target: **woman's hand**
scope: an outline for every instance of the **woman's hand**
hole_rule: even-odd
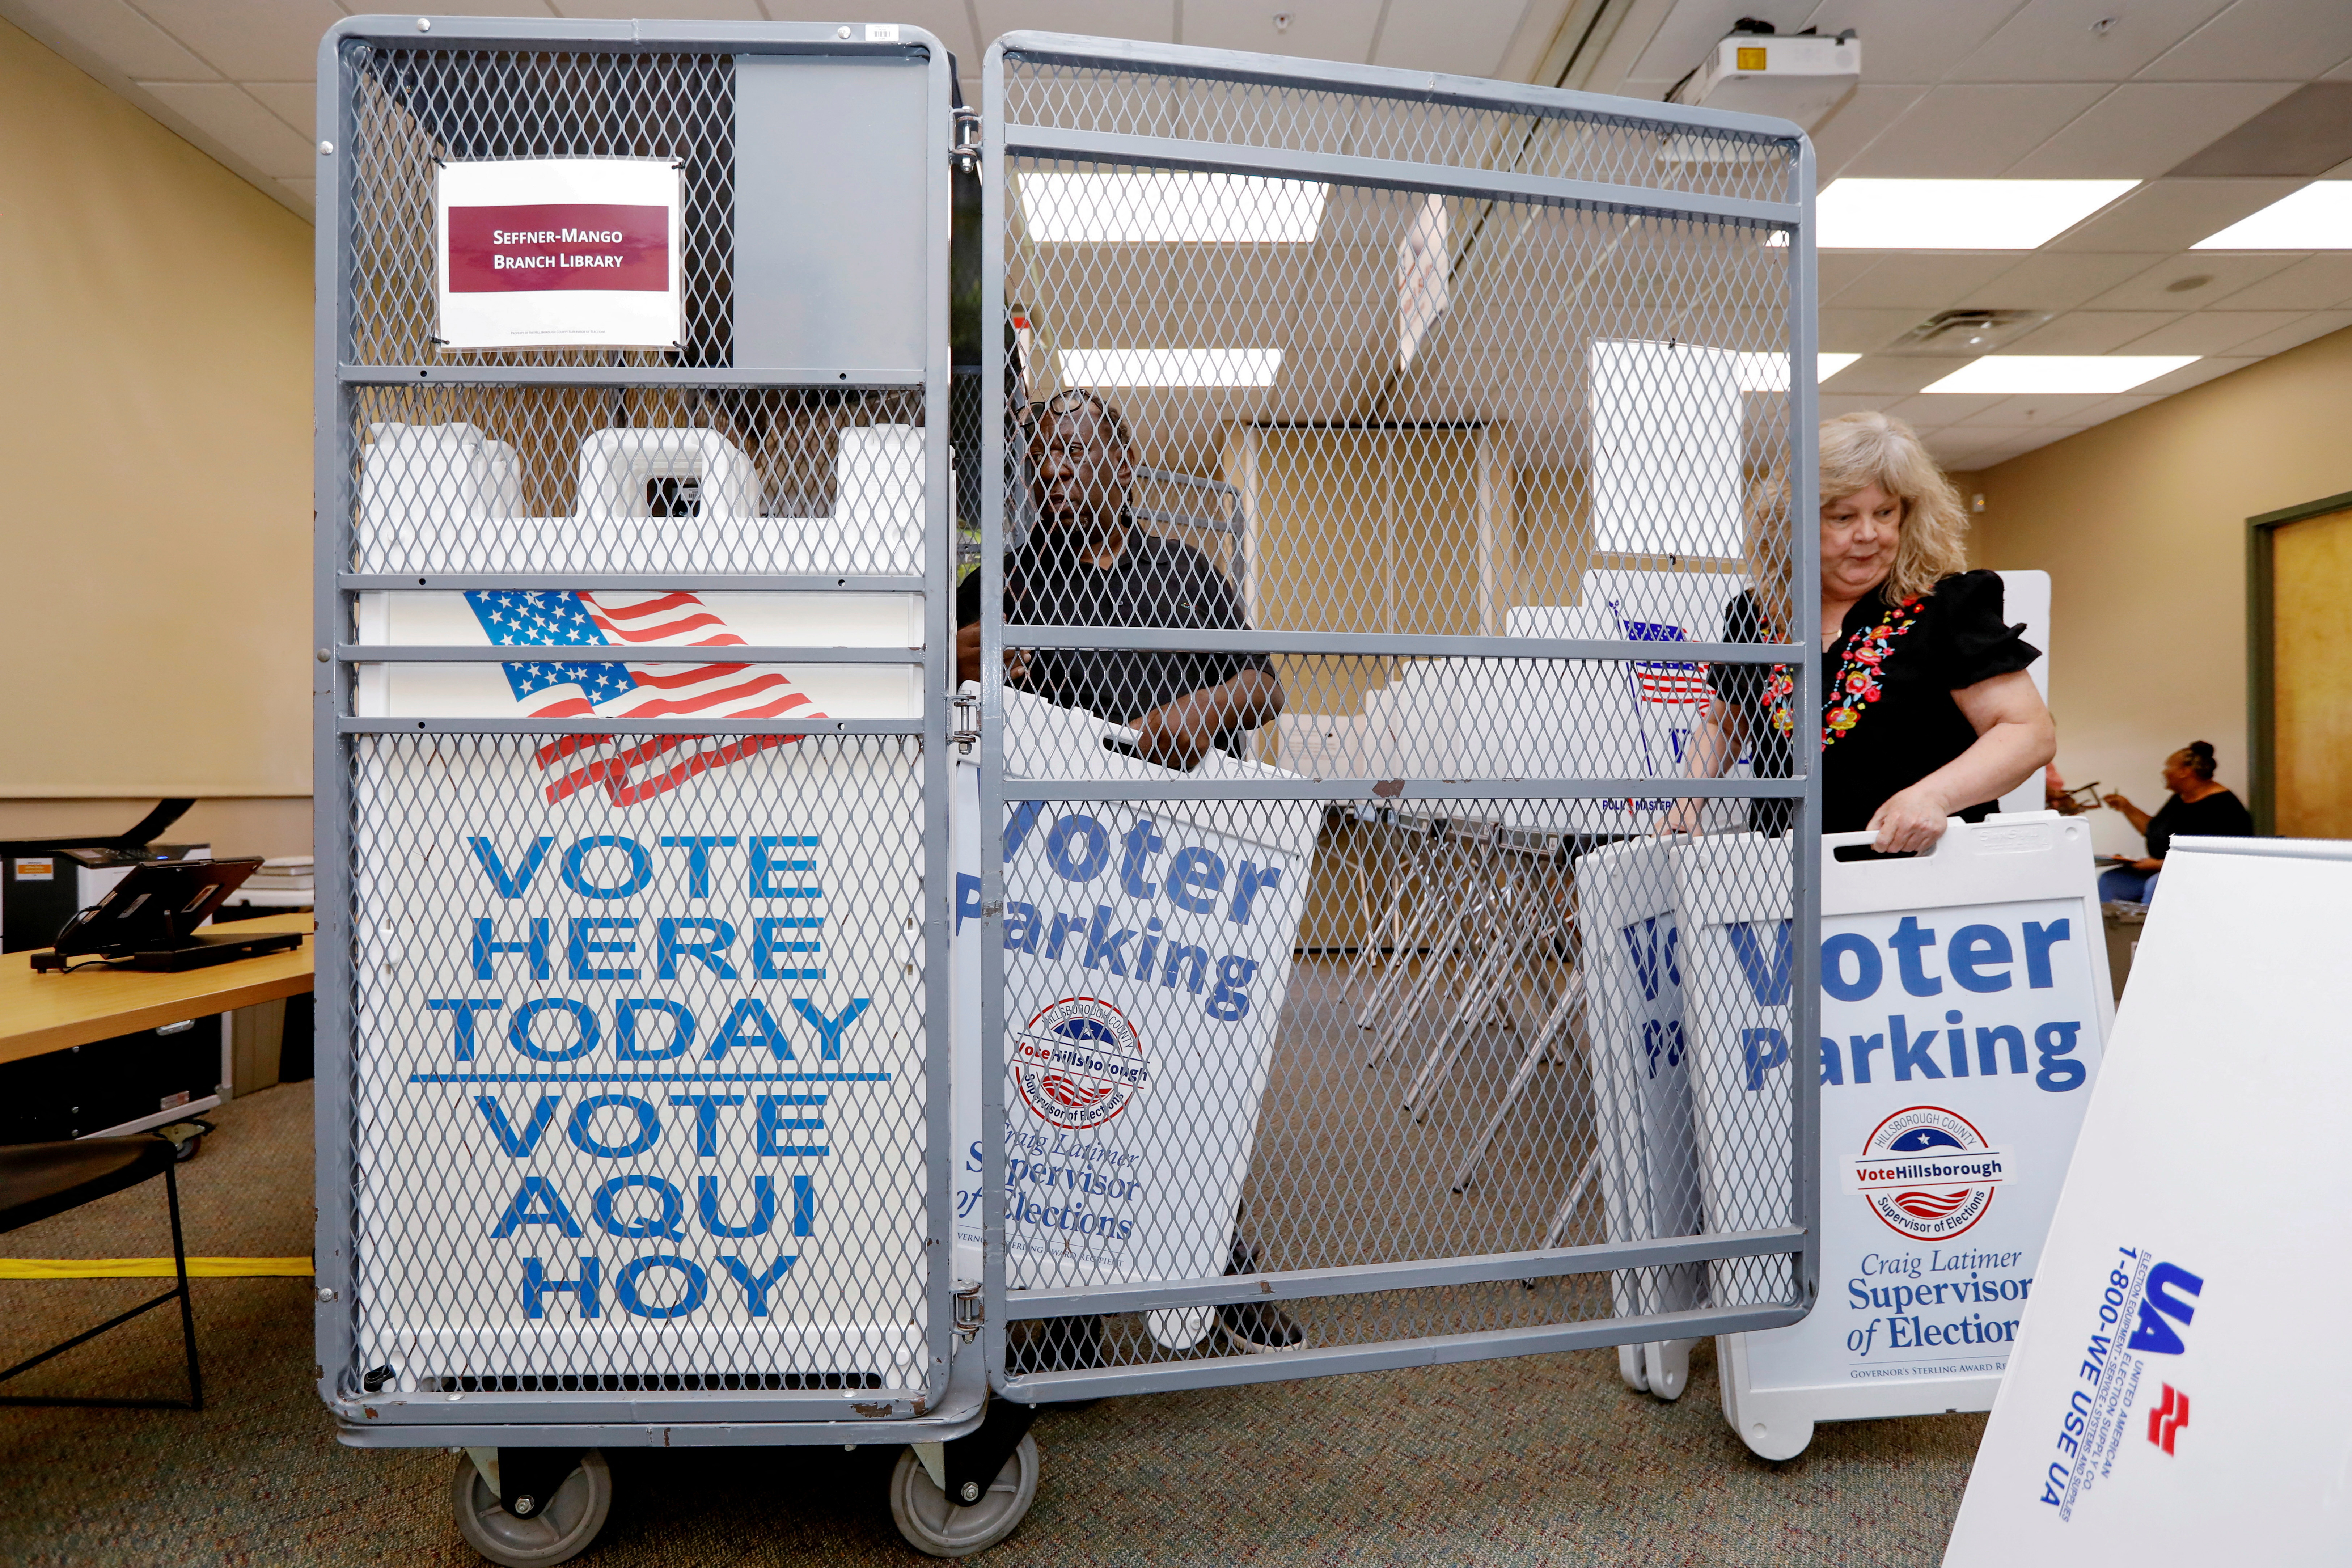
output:
[[[2135,812],[2138,809],[2129,800],[2119,794],[2109,794],[2101,797],[2103,804],[2112,809],[2127,814]]]
[[[1873,847],[1880,853],[1924,853],[1932,850],[1945,832],[1951,806],[1928,780],[1920,782],[1887,799],[1872,816],[1866,827],[1876,835]]]
[[[1682,797],[1661,817],[1653,831],[1654,836],[1663,837],[1679,835],[1696,837],[1702,832],[1702,816],[1706,803],[1702,797]]]

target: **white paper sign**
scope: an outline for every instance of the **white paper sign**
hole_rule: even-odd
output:
[[[440,166],[436,190],[438,340],[449,349],[591,347],[675,348],[682,338],[682,170],[670,160],[557,158],[453,163]]]
[[[1016,803],[1006,809],[1004,960],[1007,1281],[1013,1288],[1207,1277],[1223,1272],[1252,1151],[1310,870],[1317,810],[1311,802],[1104,802]],[[1139,780],[1172,774],[1102,752],[1098,721],[1007,690],[1007,766],[1059,777],[1130,770]],[[956,965],[961,1024],[977,1018],[981,915],[977,768],[958,768]],[[982,1209],[977,1085],[957,1093],[958,1236],[967,1253],[980,1244]],[[1276,771],[1213,753],[1190,777],[1265,777]],[[1155,1316],[1155,1330],[1192,1342],[1208,1328],[1208,1312]],[[1094,753],[1071,755],[1071,736]]]
[[[1945,1560],[1948,1568],[2021,1568],[2100,1563],[2340,1564],[2352,1558],[2352,1427],[2341,1415],[2352,1394],[2352,1342],[2336,1329],[2331,1310],[2352,1289],[2352,1256],[2342,1244],[2352,1162],[2343,1128],[2352,1109],[2352,1062],[2341,1029],[2352,929],[2352,846],[2336,842],[2175,838],[2101,1078],[2053,1221],[2009,1371],[1993,1408]]]
[[[392,1389],[462,1392],[476,1379],[685,1373],[798,1376],[822,1387],[919,1386],[923,1380],[925,1071],[921,1010],[919,762],[898,747],[815,742],[733,746],[620,788],[564,788],[544,763],[568,736],[362,745],[353,776],[354,1248],[358,1352]]]

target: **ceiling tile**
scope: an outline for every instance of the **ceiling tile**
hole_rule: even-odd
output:
[[[1953,372],[1968,362],[1962,358],[1870,355],[1839,372],[1834,381],[1841,395],[1891,395],[1899,397],[1916,394],[1922,387]]]
[[[1658,29],[1629,75],[1629,81],[1657,81],[1671,84],[1702,63],[1739,18],[1751,17],[1770,23],[1783,32],[1792,32],[1804,26],[1818,0],[1679,0]],[[1463,8],[1439,1],[1430,8],[1457,11]],[[1391,13],[1412,0],[1389,0]]]
[[[2155,178],[2295,89],[2286,83],[2130,83],[2119,86],[2006,172],[2011,178]]]
[[[217,73],[121,0],[10,0],[6,11],[24,21],[37,37],[47,30],[90,54],[124,79],[211,79]]]
[[[1838,174],[1925,95],[1928,89],[1918,86],[1884,86],[1864,83],[1829,119],[1812,132],[1816,153],[1817,180],[1825,184]]]
[[[1861,278],[1883,258],[1883,253],[1824,251],[1817,255],[1817,284],[1819,300],[1826,302],[1841,290]]]
[[[1947,85],[1935,89],[1847,165],[1845,174],[1881,177],[1944,178],[1994,177],[2044,142],[2105,94],[2103,86],[2087,83]]]
[[[1905,400],[1907,395],[1897,393],[1864,395],[1823,391],[1818,395],[1818,406],[1821,416],[1825,420],[1847,413],[1863,412],[1882,412]]]
[[[1181,8],[1183,44],[1362,63],[1370,52],[1381,7],[1342,0],[1186,0]],[[1277,12],[1292,17],[1287,30],[1276,30],[1273,18]]]
[[[557,15],[568,18],[600,19],[688,19],[738,21],[769,19],[754,0],[548,0]],[[832,8],[847,16],[851,8],[845,5]]]
[[[456,4],[435,0],[430,4],[406,5],[389,14],[395,16],[525,16],[541,19],[554,15],[546,0],[461,0]],[[384,7],[354,1],[351,7],[355,15],[385,15]]]
[[[1885,410],[1889,414],[1912,423],[1916,427],[1940,427],[1955,425],[1973,415],[1980,414],[2009,400],[2006,395],[1922,395],[1905,399]]]
[[[2167,180],[2154,181],[2134,190],[2050,244],[2053,250],[2179,252],[2300,187],[2305,182],[2294,180]]]
[[[258,100],[276,115],[307,138],[315,134],[316,107],[316,87],[311,81],[280,83],[264,82],[245,82],[240,84],[246,91]]]
[[[1493,3],[1474,6],[1451,5],[1440,0],[1391,0],[1379,39],[1375,64],[1412,69],[1493,78],[1498,73],[1526,7],[1519,4]],[[1186,26],[1189,40],[1197,0],[1187,0]]]
[[[1887,346],[1921,320],[1924,312],[1916,309],[1853,310],[1840,308],[1820,310],[1818,329],[1819,345],[1823,352],[1867,353]]]
[[[2142,269],[2124,282],[2085,302],[2094,310],[2200,310],[2213,307],[2239,289],[2293,264],[2297,258],[2292,254],[2236,254],[2196,252],[2174,255]],[[2176,290],[2171,285],[2205,279],[2203,286]],[[2352,295],[2352,282],[2344,290]],[[2069,259],[2093,259],[2087,256]]]
[[[2109,395],[2065,395],[2036,394],[2013,395],[2000,399],[1958,423],[1968,427],[2010,427],[2028,430],[2049,427],[2080,427],[2095,405],[2107,400]]]
[[[1948,75],[1954,81],[2122,81],[2129,79],[2222,9],[2229,0],[2137,0],[2126,5],[2112,0],[2032,0]],[[2103,33],[2093,28],[2103,20],[2112,23]]]
[[[2241,260],[2276,259],[2287,264],[2226,296],[2217,297],[2213,303],[2234,310],[2296,309],[2317,310],[2352,302],[2352,254],[2330,253],[2306,257],[2241,258],[2222,253],[2200,253],[2196,258],[2200,263]]]
[[[2078,254],[2042,251],[2026,255],[2012,267],[1979,289],[1971,303],[1987,308],[2057,311],[2070,310],[2147,268],[2158,258],[2151,255]]]
[[[1163,42],[1174,41],[1174,0],[973,0],[985,47],[1004,31],[1038,30],[1097,35]]]
[[[2264,356],[2278,353],[2352,325],[2352,311],[2343,310],[2314,311],[2286,327],[2235,345],[2233,354]]]
[[[2122,345],[2118,352],[2128,354],[2192,354],[2206,356],[2228,353],[2252,340],[2281,331],[2310,314],[2303,311],[2230,310],[2204,310],[2189,315]]]
[[[314,172],[311,142],[237,88],[228,83],[163,83],[138,84],[149,94],[262,174],[275,178],[303,178]]]
[[[1863,44],[1864,72],[1867,82],[1930,84],[1939,80],[2020,8],[2020,0],[1973,0],[1966,5],[1923,6],[1918,0],[1826,0],[1807,20],[1828,35],[1852,26]]]
[[[2352,8],[2338,0],[2241,0],[2151,65],[2145,74],[2150,79],[2196,80],[2246,79],[2305,80],[2352,57]]]
[[[2178,319],[2181,311],[2093,311],[2078,310],[2063,314],[2011,342],[2003,352],[2020,355],[2094,355],[2110,353],[2121,345]]]
[[[1973,299],[1963,299],[2014,266],[2014,255],[2002,253],[1896,252],[1885,254],[1880,263],[1837,295],[1840,309],[1916,309],[1922,314],[1952,305],[1977,303]]]
[[[1991,465],[1991,453],[2005,447],[2008,437],[1991,437],[1965,426],[1937,432],[1922,439],[1931,457],[1949,474],[1973,473]]]
[[[2027,431],[2014,436],[1979,454],[1978,462],[1984,467],[1991,467],[2054,443],[2074,433],[2073,429],[2053,427]]]
[[[327,29],[344,17],[344,11],[331,0],[137,0],[139,9],[182,44],[229,78],[277,81],[298,80],[314,76],[320,41]]]
[[[2317,176],[2352,157],[2352,83],[2313,82],[2301,85],[2270,84],[2289,89],[2280,100],[2217,139],[2170,172],[2182,177]],[[2198,84],[2188,91],[2210,92],[2221,84]]]

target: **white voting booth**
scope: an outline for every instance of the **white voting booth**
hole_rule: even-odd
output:
[[[2087,1563],[2181,1563],[2248,1561],[2286,1568],[2343,1563],[2352,1547],[2345,1504],[2352,1437],[2340,1414],[2352,1390],[2352,1348],[2326,1313],[2305,1333],[2296,1306],[2340,1302],[2352,1280],[2341,1238],[2352,1168],[2342,1130],[2352,1107],[2352,1060],[2326,1020],[2341,1001],[2352,937],[2352,847],[2339,841],[2186,838],[2172,841],[2162,899],[2152,907],[2107,1058],[2090,1104],[1944,1562],[1952,1568],[2048,1568]]]

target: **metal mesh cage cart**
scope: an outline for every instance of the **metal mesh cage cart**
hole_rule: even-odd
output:
[[[890,1501],[908,1541],[935,1553],[972,1550],[1009,1531],[1034,1496],[1038,1464],[1022,1406],[986,1405],[971,1308],[950,1267],[946,606],[952,580],[948,291],[953,65],[914,27],[609,24],[398,17],[341,23],[321,46],[318,365],[317,790],[320,843],[319,1389],[350,1444],[462,1447],[452,1499],[467,1539],[496,1562],[555,1563],[586,1546],[604,1520],[614,1445],[904,1444]]]
[[[1692,1337],[1796,1321],[1815,1290],[1813,963],[1814,756],[1810,726],[1708,752],[1708,705],[1757,698],[1810,713],[1816,663],[1784,628],[1811,625],[1812,448],[1811,151],[1784,123],[1460,79],[1023,33],[991,49],[983,119],[960,107],[945,50],[916,27],[395,18],[340,23],[321,46],[318,363],[319,1389],[347,1444],[457,1447],[452,1501],[466,1539],[498,1563],[560,1563],[602,1528],[614,1447],[843,1443],[899,1447],[889,1505],[912,1545],[962,1555],[1012,1531],[1038,1485],[1029,1412],[1046,1401],[1588,1346],[1633,1345],[1627,1374],[1668,1395]],[[1685,969],[1674,915],[1710,888],[1734,963]]]
[[[990,51],[984,89],[983,318],[1017,324],[987,341],[978,833],[962,853],[982,998],[978,1104],[968,1111],[965,1243],[984,1247],[992,1372],[1010,1397],[1038,1402],[1613,1344],[1631,1381],[1671,1397],[1696,1336],[1790,1323],[1814,1295],[1813,758],[1809,725],[1754,735],[1738,757],[1706,751],[1708,713],[1742,699],[1812,712],[1816,663],[1791,628],[1813,614],[1812,184],[1810,146],[1782,122],[1478,80],[1045,34],[1009,34]],[[1730,929],[1782,1026],[1704,1033],[1686,1020],[1676,882],[1754,882],[1762,917]],[[1755,1017],[1730,996],[1687,1017]]]

